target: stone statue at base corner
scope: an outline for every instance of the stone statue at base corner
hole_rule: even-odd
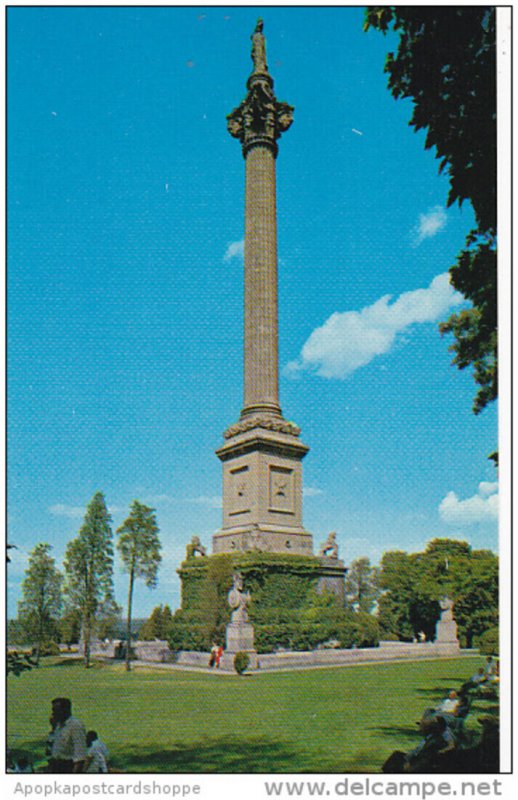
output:
[[[440,621],[441,623],[453,621],[453,603],[451,599],[447,597],[443,597],[439,602],[441,610],[441,614]]]
[[[192,537],[191,542],[187,544],[186,551],[186,559],[196,557],[197,553],[200,556],[206,556],[206,548],[202,545],[199,537],[195,535]]]
[[[338,559],[338,544],[336,541],[336,532],[331,532],[324,543],[321,547],[319,553],[320,558],[326,556],[334,559]]]
[[[243,592],[243,579],[241,573],[237,572],[233,576],[233,586],[229,592],[227,597],[229,606],[234,609],[231,618],[232,623],[243,623],[248,621],[247,605],[249,604],[251,597],[249,592]]]

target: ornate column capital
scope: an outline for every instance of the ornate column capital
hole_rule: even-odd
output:
[[[273,90],[274,82],[268,71],[266,60],[265,38],[262,32],[263,23],[260,19],[252,36],[252,57],[254,68],[247,82],[248,92],[245,99],[227,117],[227,127],[230,134],[241,141],[244,158],[252,147],[259,145],[268,147],[276,157],[278,150],[276,140],[292,125],[294,108],[287,103],[277,101]]]

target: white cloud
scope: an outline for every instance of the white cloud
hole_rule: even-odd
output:
[[[222,496],[200,496],[195,498],[188,498],[187,502],[206,506],[210,508],[222,508]]]
[[[439,508],[439,515],[443,522],[454,525],[470,525],[482,522],[498,520],[498,483],[483,482],[479,484],[477,493],[473,496],[464,500],[459,499],[455,492],[450,491],[441,502]]]
[[[289,363],[285,369],[286,374],[295,375],[302,370],[311,370],[326,378],[344,378],[358,368],[367,364],[374,358],[389,351],[398,337],[413,324],[437,321],[447,314],[451,308],[463,301],[462,295],[454,290],[450,283],[448,272],[435,277],[428,288],[405,292],[389,305],[393,296],[387,295],[359,311],[334,312],[321,327],[314,330],[302,348],[299,359]]]
[[[48,508],[50,513],[54,516],[61,516],[69,518],[82,518],[85,513],[85,507],[76,507],[63,504],[56,504]]]
[[[308,486],[303,488],[303,496],[308,497],[312,497],[322,495],[324,492],[320,489],[316,487],[312,487]]]
[[[424,239],[433,237],[445,227],[447,222],[447,217],[445,209],[440,206],[435,206],[425,213],[419,215],[419,221],[415,229],[415,245],[420,244]]]
[[[177,500],[174,496],[166,494],[159,494],[155,495],[151,494],[147,497],[144,493],[143,495],[145,498],[144,502],[148,503],[152,505],[165,504],[170,504],[177,501]]]
[[[48,508],[49,513],[55,516],[59,516],[74,519],[79,519],[84,517],[86,512],[86,505],[82,507],[71,506],[64,504],[55,504]],[[128,506],[109,505],[107,508],[109,515],[129,513],[129,503]]]
[[[481,482],[479,485],[478,492],[481,496],[486,497],[495,494],[498,490],[498,482]]]
[[[236,241],[229,244],[225,253],[223,260],[226,261],[236,257],[239,258],[244,258],[244,240],[239,240],[241,241]]]

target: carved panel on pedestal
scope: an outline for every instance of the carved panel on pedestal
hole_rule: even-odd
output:
[[[250,475],[248,466],[243,466],[230,470],[230,502],[229,515],[235,515],[250,512]]]
[[[269,484],[269,510],[288,514],[295,514],[294,499],[294,478],[292,469],[275,466],[269,466],[270,477]]]

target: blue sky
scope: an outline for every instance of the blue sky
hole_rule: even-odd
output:
[[[295,105],[294,125],[282,136],[277,164],[281,397],[284,415],[298,423],[311,450],[304,462],[304,522],[317,546],[335,529],[344,562],[367,554],[375,564],[385,549],[420,550],[434,536],[462,537],[475,547],[497,549],[497,475],[487,456],[497,445],[496,406],[472,415],[473,379],[450,366],[449,342],[438,335],[438,322],[462,306],[444,277],[473,222],[471,207],[445,209],[448,181],[437,174],[438,162],[408,125],[411,103],[392,100],[382,68],[393,38],[362,30],[363,8],[227,7],[13,8],[8,9],[8,470],[9,539],[17,545],[8,574],[9,614],[14,616],[28,553],[37,542],[48,541],[58,562],[80,526],[86,505],[96,490],[104,491],[116,530],[135,498],[156,508],[164,555],[157,589],[136,585],[135,616],[146,616],[158,602],[179,606],[177,568],[194,533],[208,546],[221,521],[221,466],[214,453],[227,426],[237,420],[242,404],[242,251],[244,204],[244,165],[239,144],[226,132],[226,116],[243,98],[251,67],[249,38],[258,16],[264,17],[268,61],[278,99]],[[117,567],[116,598],[124,606],[127,579]]]

